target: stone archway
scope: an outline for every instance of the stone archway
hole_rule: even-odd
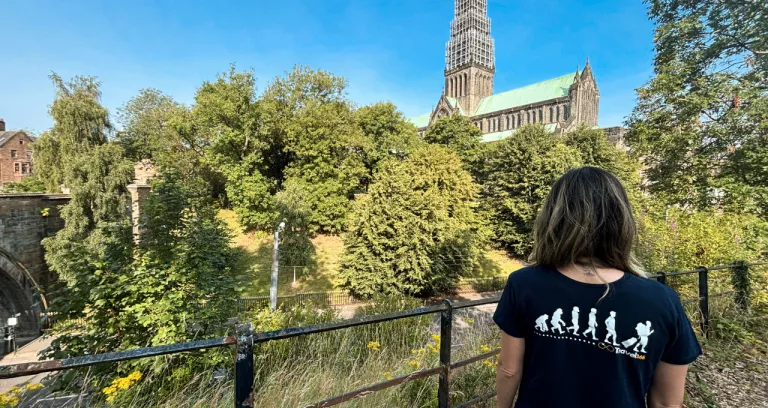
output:
[[[15,329],[18,346],[40,336],[40,312],[46,308],[45,297],[40,293],[40,289],[25,267],[6,251],[0,247],[0,326],[5,326],[7,319],[18,314],[18,324]]]

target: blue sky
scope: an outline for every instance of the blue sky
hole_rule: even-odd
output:
[[[11,129],[45,130],[52,124],[47,112],[54,90],[47,76],[52,70],[65,78],[77,75],[95,75],[102,81],[103,103],[112,113],[143,88],[154,87],[189,105],[199,85],[235,63],[239,69],[254,69],[260,91],[271,79],[298,64],[328,70],[349,80],[349,97],[360,105],[383,100],[393,101],[408,117],[428,112],[435,104],[442,89],[445,45],[453,12],[453,0],[281,0],[207,1],[81,0],[67,1],[9,0],[0,7],[4,27],[0,39],[0,114]],[[620,125],[635,103],[635,90],[652,76],[652,28],[641,0],[572,1],[568,0],[489,0],[489,10],[496,47],[496,93],[574,71],[589,57],[601,90],[600,126]]]

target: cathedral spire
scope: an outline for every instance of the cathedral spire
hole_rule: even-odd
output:
[[[589,57],[587,57],[586,64],[585,68],[584,69],[581,74],[581,80],[585,80],[592,77],[593,75],[591,68],[590,62],[589,61]]]
[[[455,0],[454,18],[451,23],[450,38],[446,46],[446,72],[472,65],[480,66],[490,70],[495,70],[494,41],[490,34],[490,20],[487,13],[487,0]]]

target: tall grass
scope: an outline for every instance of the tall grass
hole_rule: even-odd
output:
[[[439,366],[439,313],[258,344],[254,348],[254,388],[255,406],[268,408],[273,407],[303,406],[360,388],[420,370]],[[179,357],[170,356],[154,358],[156,370],[144,372],[140,380],[117,392],[114,399],[108,403],[103,390],[115,381],[115,375],[102,375],[96,378],[78,378],[83,406],[158,407],[229,407],[233,406],[234,358],[232,349],[213,349],[194,354],[197,363],[189,367],[170,363]],[[498,347],[499,335],[490,318],[490,310],[474,309],[456,311],[452,352],[454,362]],[[346,403],[344,407],[432,407],[437,405],[437,376],[399,385]],[[492,390],[495,373],[495,358],[456,370],[451,377],[451,392],[456,404]],[[274,313],[263,311],[248,316],[256,325],[258,331],[334,320],[336,316],[332,310],[316,307],[285,310]],[[383,297],[360,309],[359,315],[379,314],[421,306],[420,301],[401,297]],[[222,353],[228,354],[230,363],[202,368],[201,360],[221,361]],[[122,376],[132,371],[129,361],[120,365]]]

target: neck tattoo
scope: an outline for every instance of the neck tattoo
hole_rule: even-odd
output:
[[[586,264],[588,265],[580,265],[580,268],[583,274],[587,276],[592,276],[596,275],[596,271],[595,267],[591,264]]]

